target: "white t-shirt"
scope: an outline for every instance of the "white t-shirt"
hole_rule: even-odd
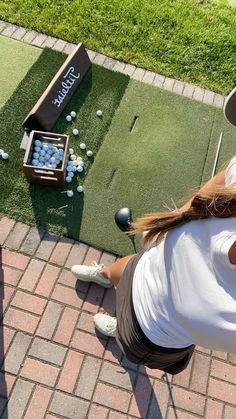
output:
[[[232,353],[236,353],[236,265],[231,264],[228,257],[228,251],[236,239],[236,217],[224,218],[226,219],[214,218],[189,222],[168,232],[164,240],[159,244],[146,251],[140,259],[136,267],[133,280],[132,297],[136,316],[142,330],[150,340],[160,346],[174,348],[183,348],[193,344],[212,349],[221,350]],[[230,162],[226,170],[225,185],[236,185],[236,156]]]

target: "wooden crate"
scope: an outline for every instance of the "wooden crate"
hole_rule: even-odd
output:
[[[68,162],[69,152],[68,148],[69,144],[69,137],[66,135],[47,132],[33,130],[30,135],[27,147],[23,161],[23,169],[26,176],[28,182],[32,184],[39,184],[48,186],[63,187],[65,183],[67,160]],[[64,154],[63,159],[59,167],[55,169],[49,168],[42,168],[35,166],[31,164],[33,156],[34,150],[34,142],[37,138],[45,144],[51,143],[56,146],[64,149]]]

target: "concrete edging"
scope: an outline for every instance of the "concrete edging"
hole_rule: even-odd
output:
[[[88,49],[86,49],[92,62],[109,69],[115,71],[128,75],[133,79],[155,86],[192,99],[219,108],[223,108],[225,97],[219,94],[214,92],[189,83],[173,79],[154,72],[137,67],[131,64],[122,62]],[[25,42],[41,48],[47,47],[69,54],[75,46],[75,44],[31,30],[29,30],[23,27],[0,20],[0,34],[7,37]]]

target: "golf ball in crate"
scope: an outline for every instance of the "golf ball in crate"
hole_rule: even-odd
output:
[[[33,154],[34,159],[38,159],[39,157],[39,153],[36,152],[34,153]]]
[[[37,159],[33,159],[32,162],[33,167],[34,166],[38,166],[39,160]]]
[[[61,148],[59,148],[58,151],[59,155],[63,155],[62,156],[64,155],[64,150]]]
[[[67,193],[68,198],[69,197],[73,197],[74,194],[72,190],[68,190]]]
[[[81,143],[80,145],[80,149],[84,150],[85,148],[86,150],[86,144],[85,143]]]
[[[70,115],[71,115],[72,118],[75,118],[76,116],[76,112],[75,111],[71,111]]]
[[[72,119],[73,118],[69,115],[68,116],[67,114],[66,119],[69,123]]]
[[[93,156],[93,152],[90,150],[88,150],[86,154],[87,154],[88,158],[89,157]]]
[[[78,134],[79,136],[79,130],[77,129],[73,129],[73,135],[77,136]]]
[[[83,186],[81,185],[80,184],[77,188],[77,191],[80,193],[82,193],[84,190]]]
[[[104,116],[103,115],[103,112],[100,110],[97,111],[97,116],[100,117]]]
[[[39,140],[35,140],[34,143],[35,146],[37,146],[41,147],[42,146],[42,142]]]
[[[41,147],[37,146],[34,148],[35,152],[39,152],[38,153],[41,151]]]
[[[67,183],[70,183],[72,181],[72,177],[68,176],[65,178],[65,179]]]
[[[44,149],[41,149],[39,153],[41,157],[42,156],[45,156],[46,152]]]

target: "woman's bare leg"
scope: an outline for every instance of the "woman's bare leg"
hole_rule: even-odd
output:
[[[114,286],[117,286],[124,270],[126,266],[130,259],[132,259],[135,255],[136,254],[131,254],[133,255],[126,256],[118,260],[111,265],[106,267],[104,267],[101,269],[101,273],[108,279],[109,279]]]

